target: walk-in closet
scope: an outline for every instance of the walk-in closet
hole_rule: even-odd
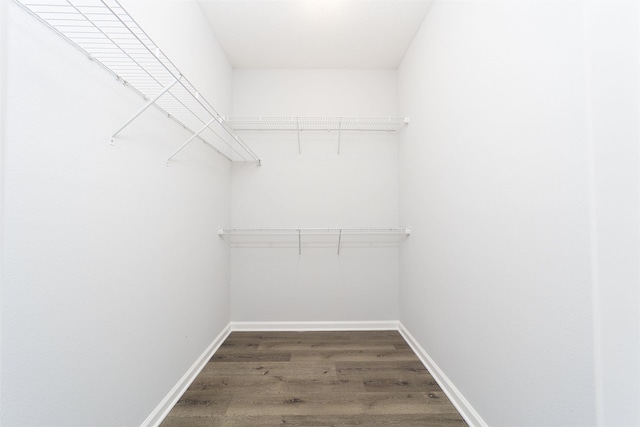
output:
[[[0,283],[0,425],[5,426],[256,426],[260,425],[545,426],[640,426],[640,4],[633,0],[557,0],[0,0],[0,227],[1,244]]]

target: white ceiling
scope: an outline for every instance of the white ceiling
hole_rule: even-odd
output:
[[[428,11],[431,0],[199,0],[200,4],[233,68],[260,68],[293,69],[298,68],[353,69],[396,69]]]

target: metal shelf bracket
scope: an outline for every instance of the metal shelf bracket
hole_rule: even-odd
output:
[[[341,132],[342,122],[339,118],[338,125],[338,145],[337,154],[340,155],[340,150],[341,136]]]
[[[169,84],[163,88],[163,90],[150,100],[129,120],[111,136],[110,142],[112,146],[116,143],[114,141],[118,134],[123,130],[137,118],[145,111],[150,107],[156,103],[160,97],[170,90],[183,76],[180,76]]]
[[[217,119],[213,118],[209,121],[202,127],[197,131],[185,142],[177,149],[171,154],[167,160],[166,164],[169,165],[169,161],[176,155],[196,138],[206,129]]]
[[[299,118],[296,118],[296,127],[297,133],[298,151],[299,153],[297,154],[301,155],[301,150],[300,135],[300,131]]]

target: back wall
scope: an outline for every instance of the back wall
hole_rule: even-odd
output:
[[[232,195],[231,212],[232,226],[240,227],[398,227],[397,134],[342,133],[340,156],[338,154],[337,133],[302,133],[300,155],[296,133],[244,132],[243,137],[263,159],[262,166],[234,165],[232,169]],[[398,320],[398,247],[368,248],[343,248],[338,256],[336,246],[328,248],[303,248],[301,256],[296,248],[233,248],[231,255],[231,319],[238,321],[327,321]],[[396,71],[326,70],[234,70],[233,112],[237,115],[278,116],[396,116]]]

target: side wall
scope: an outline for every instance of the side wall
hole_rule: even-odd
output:
[[[436,1],[398,70],[400,111],[413,119],[400,141],[401,222],[412,226],[413,234],[401,250],[401,321],[490,426],[588,426],[596,423],[591,262],[591,184],[593,169],[589,148],[588,64],[583,2]],[[637,150],[627,150],[632,182],[623,190],[637,222]],[[637,79],[628,88],[633,97],[637,97]],[[628,320],[637,328],[637,315]]]
[[[640,219],[640,3],[631,0],[621,1],[594,1],[585,5],[585,21],[588,62],[589,90],[588,95],[592,209],[592,263],[596,345],[596,390],[599,426],[640,426],[640,245],[639,241]]]
[[[301,154],[299,154],[296,133],[251,132],[243,135],[263,159],[262,167],[234,165],[232,184],[232,226],[240,227],[398,227],[398,211],[397,134],[350,133],[343,132],[338,156],[338,135],[334,133],[301,133]],[[304,247],[300,256],[297,248],[233,248],[231,257],[232,319],[238,321],[357,321],[398,320],[398,247],[367,248],[343,248],[338,257],[337,243],[330,248]],[[280,116],[396,116],[396,71],[327,70],[235,70],[233,108],[235,115]]]
[[[6,96],[7,136],[4,141],[2,275],[2,426],[139,426],[229,322],[229,248],[216,237],[216,224],[229,222],[230,164],[203,144],[192,144],[169,168],[164,165],[167,156],[189,136],[183,129],[151,108],[121,134],[114,147],[109,145],[109,135],[142,106],[144,101],[11,2],[8,23],[8,92]],[[200,91],[222,112],[229,112],[231,69],[220,49],[182,51],[176,62],[188,78],[203,72],[192,67],[197,64],[215,78],[206,82]],[[190,40],[208,36],[206,43],[214,47],[216,43],[196,3],[157,2],[142,4],[125,3],[135,17],[141,12],[148,22],[155,16],[144,7],[172,16],[172,42],[190,46]],[[170,57],[178,44],[165,47],[164,40],[156,40]]]

